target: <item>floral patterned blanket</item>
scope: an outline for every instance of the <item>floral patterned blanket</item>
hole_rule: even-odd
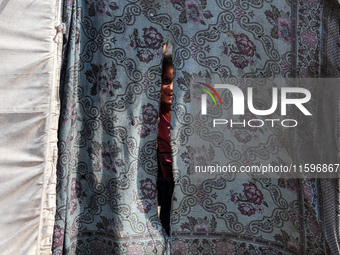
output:
[[[273,166],[316,162],[339,163],[339,156],[336,152],[340,144],[332,138],[338,135],[339,127],[334,116],[339,116],[338,91],[320,95],[310,108],[315,119],[298,117],[301,128],[293,129],[271,124],[212,128],[213,119],[225,119],[232,115],[231,93],[218,91],[219,100],[207,99],[207,115],[202,115],[201,108],[203,83],[213,86],[217,81],[234,85],[245,93],[251,79],[279,79],[339,77],[339,56],[334,55],[339,39],[339,8],[328,1],[314,0],[279,1],[267,0],[170,0],[144,0],[134,1],[92,0],[77,1],[67,0],[64,4],[64,21],[67,27],[64,42],[62,81],[60,92],[62,103],[59,134],[59,148],[56,223],[54,233],[53,254],[196,254],[325,254],[338,252],[337,241],[338,226],[337,206],[329,202],[338,198],[336,179],[300,178],[294,175],[239,174],[233,173],[208,174],[203,171],[197,173],[197,166],[228,166],[237,168],[267,164]],[[174,162],[175,189],[171,222],[172,234],[170,238],[165,235],[157,215],[156,181],[157,175],[156,141],[157,135],[157,111],[159,104],[162,46],[168,39],[173,44],[174,80],[174,96],[172,108],[171,131]],[[267,88],[260,99],[254,101],[256,109],[269,109],[272,90]],[[242,123],[259,118],[246,108],[244,114],[236,117],[235,121]],[[327,121],[327,135],[317,124],[320,119]],[[332,110],[332,115],[321,114],[325,106]]]

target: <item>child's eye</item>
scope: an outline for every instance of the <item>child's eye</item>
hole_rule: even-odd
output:
[[[170,84],[171,82],[171,80],[169,79],[163,79],[162,82],[162,84]]]

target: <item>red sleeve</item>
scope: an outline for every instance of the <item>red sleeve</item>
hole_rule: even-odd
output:
[[[172,151],[170,141],[170,123],[162,116],[160,116],[159,128],[158,139],[158,150],[160,163],[164,178],[167,180],[171,180],[172,176],[172,164],[173,160],[172,155]]]

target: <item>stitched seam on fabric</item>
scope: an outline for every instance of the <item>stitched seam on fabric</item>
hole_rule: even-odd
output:
[[[53,241],[53,230],[55,214],[55,202],[52,208],[50,199],[51,200],[55,201],[55,192],[53,196],[48,189],[49,185],[56,185],[56,176],[53,184],[51,181],[56,172],[56,165],[54,160],[56,147],[57,147],[56,141],[53,137],[57,137],[57,132],[59,113],[59,100],[58,98],[61,62],[61,55],[62,45],[61,43],[63,35],[58,36],[59,42],[54,45],[54,55],[51,79],[50,82],[50,86],[49,90],[51,91],[50,98],[50,103],[48,113],[47,126],[49,130],[46,143],[45,167],[43,173],[43,183],[42,187],[43,189],[41,201],[39,229],[38,237],[37,254],[50,253]],[[62,1],[56,0],[55,5],[55,17],[54,24],[61,22],[61,15]],[[52,228],[52,236],[48,236],[49,232],[46,228]],[[47,244],[42,240],[48,238]],[[56,128],[51,126],[56,125]],[[49,213],[45,214],[46,210]]]

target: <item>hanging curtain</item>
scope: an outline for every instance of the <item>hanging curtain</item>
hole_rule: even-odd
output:
[[[250,166],[312,163],[316,162],[339,163],[339,141],[338,137],[339,89],[334,86],[321,88],[313,92],[327,91],[314,100],[313,119],[299,118],[300,126],[293,131],[278,127],[237,127],[212,128],[213,118],[221,119],[230,118],[232,101],[230,95],[224,92],[220,94],[223,104],[222,108],[213,108],[206,116],[202,116],[199,103],[202,85],[191,81],[225,81],[220,83],[236,84],[245,92],[249,81],[253,79],[338,77],[337,72],[322,74],[321,67],[334,50],[334,43],[338,42],[339,28],[324,22],[325,16],[338,25],[339,7],[324,1],[217,1],[210,5],[203,2],[186,2],[185,9],[183,2],[172,1],[188,40],[186,47],[174,46],[176,64],[179,70],[176,74],[178,84],[174,85],[176,97],[174,126],[175,170],[178,174],[176,183],[172,217],[172,254],[183,254],[184,250],[195,254],[244,254],[326,254],[330,252],[327,241],[333,245],[332,252],[338,253],[337,241],[339,237],[338,228],[329,226],[338,226],[338,205],[329,201],[339,200],[337,185],[327,185],[323,179],[307,178],[298,178],[293,174],[284,177],[262,174],[250,174],[245,177],[240,174],[221,174],[197,173],[193,166],[234,166],[238,169],[245,166]],[[257,106],[270,106],[271,94],[262,89],[265,95]],[[323,229],[320,216],[326,211],[333,218]],[[258,118],[247,110],[245,115],[235,119],[240,122]],[[334,68],[339,67],[339,55],[332,55],[328,64]],[[333,40],[327,52],[323,50],[325,38]],[[321,191],[319,180],[333,192]],[[327,14],[332,7],[338,16]],[[321,137],[326,137],[330,143],[320,142]],[[327,24],[330,29],[326,34],[323,27]],[[324,235],[325,231],[332,235],[332,240]],[[321,196],[325,198],[327,205],[320,201]],[[194,9],[199,15],[194,18]],[[181,3],[185,10],[180,12]]]
[[[64,20],[67,30],[64,39],[60,118],[56,224],[54,229],[53,254],[193,254],[328,254],[339,235],[325,234],[331,223],[336,221],[337,207],[328,207],[333,219],[323,226],[321,215],[323,202],[319,200],[322,193],[320,181],[314,178],[301,178],[291,175],[285,177],[253,174],[207,174],[195,172],[197,166],[215,165],[240,167],[265,164],[278,165],[316,162],[324,159],[319,152],[325,150],[333,155],[327,163],[339,163],[339,140],[332,139],[331,145],[317,144],[319,135],[338,138],[338,89],[326,106],[336,118],[325,117],[318,111],[327,99],[325,94],[314,100],[313,119],[300,118],[301,126],[293,131],[277,126],[220,128],[212,130],[212,119],[232,115],[232,102],[230,93],[220,92],[221,103],[215,106],[209,100],[207,116],[203,116],[201,110],[202,85],[217,81],[234,85],[245,91],[250,79],[305,78],[320,78],[331,63],[336,65],[338,57],[327,59],[336,43],[327,42],[328,50],[325,54],[325,37],[338,40],[338,28],[329,26],[326,34],[324,28],[327,18],[338,24],[338,16],[328,14],[333,7],[328,1],[310,0],[287,1],[253,0],[216,1],[192,0],[151,1],[147,0],[122,2],[107,0],[64,1]],[[157,173],[156,143],[158,120],[162,47],[168,37],[173,45],[174,81],[174,98],[172,104],[171,132],[174,161],[175,186],[171,221],[172,235],[167,238],[158,219],[156,183]],[[327,135],[315,124],[318,119],[326,118],[329,126],[334,127]],[[237,117],[238,123],[256,117],[247,109],[242,117]],[[268,106],[268,101],[262,101],[256,107]]]
[[[163,54],[162,49],[167,33],[158,25],[148,20],[149,8],[159,8],[160,3],[139,2],[133,1],[124,3],[105,1],[64,1],[64,21],[67,27],[67,32],[65,36],[63,72],[61,88],[61,113],[59,135],[59,147],[56,227],[55,225],[53,254],[147,254],[162,253],[166,248],[163,232],[157,216],[157,203],[156,180],[157,172],[156,149],[160,85],[161,63]]]

